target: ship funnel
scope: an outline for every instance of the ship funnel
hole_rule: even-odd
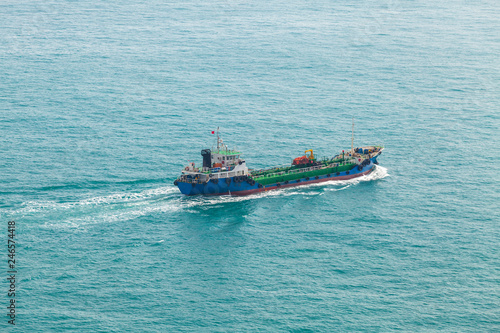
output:
[[[211,150],[209,149],[205,149],[201,151],[201,154],[203,158],[203,168],[211,168]]]

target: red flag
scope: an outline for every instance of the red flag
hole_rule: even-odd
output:
[[[214,134],[216,132],[212,131],[211,134]]]

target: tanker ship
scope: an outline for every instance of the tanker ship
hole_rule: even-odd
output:
[[[305,151],[305,155],[293,159],[292,165],[274,167],[257,170],[249,169],[240,152],[225,145],[219,135],[219,131],[217,128],[217,144],[211,149],[205,149],[201,150],[202,160],[202,166],[198,167],[192,162],[185,166],[181,175],[173,182],[184,195],[233,195],[238,196],[278,189],[328,181],[345,180],[366,175],[373,171],[377,163],[377,158],[382,152],[384,148],[380,146],[367,146],[354,148],[352,138],[350,150],[342,152],[333,157],[319,159],[315,157],[312,149]]]

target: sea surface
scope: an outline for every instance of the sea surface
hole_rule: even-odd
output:
[[[497,0],[471,1],[460,0],[302,1],[205,1],[19,1],[3,0],[0,5],[0,192],[0,280],[0,331],[30,332],[499,332],[500,326],[500,7]],[[172,183],[189,160],[201,164],[200,150],[213,146],[218,126],[225,144],[241,150],[251,169],[286,164],[309,148],[319,157],[333,155],[351,146],[351,122],[355,121],[355,146],[378,144],[386,146],[375,172],[360,179],[294,188],[243,197],[184,197]],[[7,223],[16,220],[16,327],[7,323]]]

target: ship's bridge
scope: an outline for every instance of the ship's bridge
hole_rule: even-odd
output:
[[[227,145],[224,145],[217,132],[217,145],[216,149],[204,149],[200,152],[203,158],[203,163],[201,168],[195,168],[194,162],[187,166],[183,172],[183,174],[205,174],[199,176],[202,178],[206,176],[210,178],[221,178],[237,176],[248,175],[248,169],[245,162],[241,157],[241,152],[234,149],[230,149]]]
[[[221,166],[225,166],[232,165],[236,164],[240,162],[240,152],[232,150],[218,150],[220,151],[215,151],[211,153],[211,163],[213,168],[215,164],[221,164]]]

